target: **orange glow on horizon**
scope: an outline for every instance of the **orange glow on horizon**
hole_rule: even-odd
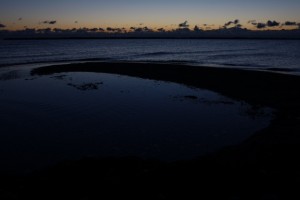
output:
[[[175,30],[179,28],[179,26],[175,24],[166,25],[162,24],[156,24],[158,25],[153,24],[149,25],[140,23],[141,24],[135,24],[131,25],[127,24],[123,26],[121,25],[117,25],[113,26],[108,24],[96,25],[90,24],[92,25],[77,23],[76,25],[75,23],[71,25],[69,24],[62,24],[58,23],[53,25],[45,24],[43,24],[39,23],[41,24],[31,25],[27,25],[29,26],[18,24],[13,24],[7,25],[7,27],[1,30],[18,31],[28,29],[45,29],[47,28],[56,29],[54,28],[66,30],[69,29],[78,29],[89,28],[87,29],[100,28],[105,29],[109,27],[114,28],[118,28],[122,29],[123,28],[127,31],[129,32],[131,27],[139,28],[143,28],[146,27],[155,31],[162,28],[166,31],[170,31]],[[248,24],[242,24],[241,28],[245,28],[249,30],[262,30],[260,31],[269,30],[292,30],[299,29],[298,25],[292,26],[287,26],[283,25],[275,27],[268,27],[260,29],[256,28],[254,25]],[[225,26],[223,25],[217,25],[213,24],[209,25],[209,24],[205,26],[204,24],[189,24],[189,30],[193,30],[195,26],[197,26],[202,30],[204,31],[209,30],[216,30],[221,29]],[[227,27],[229,28],[233,27],[232,25],[231,27]]]

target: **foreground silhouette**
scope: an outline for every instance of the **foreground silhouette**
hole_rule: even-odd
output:
[[[134,63],[91,63],[89,64],[75,64],[60,66],[54,66],[39,68],[32,71],[32,75],[41,75],[75,71],[83,71],[113,73],[152,79],[170,81],[181,83],[195,87],[206,88],[236,99],[243,100],[254,105],[262,105],[271,107],[277,110],[276,115],[270,126],[257,133],[240,145],[225,148],[220,151],[192,160],[173,162],[169,163],[156,160],[145,160],[138,158],[87,158],[75,161],[66,161],[55,166],[35,172],[26,176],[1,176],[1,199],[118,199],[122,198],[139,199],[296,199],[300,196],[298,192],[300,184],[300,160],[299,156],[300,150],[300,117],[300,99],[299,90],[300,80],[298,76],[230,69],[202,68],[177,65],[157,65]]]

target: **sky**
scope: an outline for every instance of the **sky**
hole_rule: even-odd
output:
[[[96,27],[109,27],[128,28],[132,26],[147,26],[153,28],[162,28],[170,29],[178,27],[178,24],[187,20],[191,26],[207,24],[213,28],[217,28],[224,25],[227,21],[238,19],[243,26],[251,29],[254,25],[246,23],[250,20],[265,23],[269,20],[274,20],[282,23],[287,21],[300,22],[300,0],[253,0],[249,1],[241,0],[154,0],[147,1],[137,0],[0,0],[0,24],[4,25],[6,29],[13,30],[27,28],[44,28],[49,27],[54,28],[76,28],[85,27],[89,28]],[[48,22],[53,21],[53,24],[40,22]]]

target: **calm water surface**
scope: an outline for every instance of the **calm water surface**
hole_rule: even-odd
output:
[[[300,40],[191,40],[187,39],[181,40],[131,40],[51,40],[39,41],[35,40],[23,41],[8,41],[0,40],[0,66],[29,63],[77,61],[131,61],[151,62],[184,63],[196,65],[204,65],[221,66],[265,70],[284,72],[299,74],[300,70]]]

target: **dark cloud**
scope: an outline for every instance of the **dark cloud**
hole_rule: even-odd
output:
[[[44,29],[37,29],[36,32],[39,33],[49,33],[53,30],[50,28],[46,28]]]
[[[179,24],[178,27],[181,28],[189,28],[189,26],[188,21],[186,21],[184,22]]]
[[[269,27],[276,27],[280,25],[280,23],[276,21],[271,21],[269,20],[266,25]]]
[[[100,29],[96,28],[92,28],[88,31],[92,32],[96,32]]]
[[[267,23],[263,23],[259,22],[260,23],[256,22],[252,22],[250,23],[256,27],[256,28],[261,29],[268,27],[276,27],[280,26],[280,23],[276,21],[274,21],[268,20]]]
[[[46,24],[53,25],[57,23],[57,21],[55,20],[51,21],[44,21],[41,23]]]
[[[0,23],[0,28],[5,28],[6,26],[5,25]]]
[[[226,23],[225,22],[224,27],[230,26],[230,25],[234,23],[231,21],[230,21]]]
[[[57,21],[51,21],[48,23],[52,25],[57,23]]]
[[[116,30],[114,28],[108,27],[105,29],[110,32],[114,32]]]
[[[164,28],[160,28],[156,30],[160,32],[165,32],[165,29]]]
[[[109,32],[116,32],[121,33],[122,31],[122,29],[120,28],[116,28],[108,27],[105,29]]]
[[[146,25],[146,27],[144,27],[144,31],[148,32],[152,32],[153,31],[150,27],[149,29]]]
[[[283,25],[288,26],[296,26],[298,24],[295,22],[286,21]]]
[[[267,25],[264,23],[257,23],[256,26],[256,28],[260,29],[265,28],[266,28]]]
[[[143,28],[136,28],[135,27],[134,32],[143,32]]]
[[[145,27],[141,28],[143,27],[132,27],[129,29],[135,32],[152,32],[154,31],[146,26]]]
[[[231,25],[235,25],[239,24],[240,21],[237,19],[233,21],[230,21],[224,24],[225,29],[226,28]]]
[[[196,25],[193,30],[196,31],[201,31],[201,29]]]

